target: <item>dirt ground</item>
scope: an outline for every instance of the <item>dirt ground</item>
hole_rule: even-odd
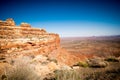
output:
[[[120,37],[118,36],[115,36],[111,37],[77,37],[62,38],[61,41],[61,46],[64,48],[73,55],[78,56],[82,54],[83,55],[87,56],[88,59],[93,57],[96,56],[100,58],[107,58],[111,56],[113,56],[117,58],[120,58]],[[107,62],[110,64],[106,67],[102,68],[92,68],[88,67],[86,68],[82,67],[81,66],[79,70],[81,74],[80,75],[83,80],[120,80],[120,61],[118,62]]]
[[[90,55],[88,54],[92,55],[93,55],[93,54],[98,56],[101,57],[115,56],[118,57],[120,56],[120,37],[72,37],[70,38],[61,38],[61,46],[66,49],[68,50],[66,51],[68,51],[73,54],[73,53],[76,54],[76,53],[79,54]]]

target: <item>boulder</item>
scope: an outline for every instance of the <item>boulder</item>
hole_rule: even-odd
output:
[[[15,23],[13,19],[12,18],[8,18],[6,21],[6,23],[10,26],[15,26]]]
[[[62,65],[60,68],[60,70],[71,70],[72,68],[70,66],[66,65]]]
[[[52,62],[48,63],[47,67],[48,67],[50,71],[53,71],[59,69],[58,65],[56,63]]]
[[[80,69],[80,67],[78,66],[73,66],[72,68],[75,70]]]

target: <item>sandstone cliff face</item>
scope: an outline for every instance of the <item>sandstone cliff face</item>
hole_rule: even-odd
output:
[[[5,24],[0,24],[0,56],[3,57],[16,57],[22,55],[36,55],[40,54],[47,55],[53,51],[54,50],[58,48],[59,48],[60,44],[60,39],[58,34],[48,33],[43,29],[30,28],[30,25],[25,23],[24,25],[23,22],[21,26],[14,26],[10,24],[11,25]],[[7,21],[2,21],[4,22],[0,22],[2,23],[9,22]]]
[[[54,59],[58,61],[59,64],[72,65],[77,62],[81,60],[82,60],[82,58],[74,56],[75,55],[72,55],[66,51],[67,50],[61,48],[60,45],[60,38],[58,34],[51,33],[45,32],[47,31],[43,29],[39,29],[33,28],[29,25],[31,24],[25,23],[21,23],[21,26],[15,26],[15,22],[13,27],[13,24],[3,24],[9,21],[14,22],[12,19],[9,19],[5,21],[1,21],[0,24],[0,58],[15,58],[21,56],[34,56],[41,55],[46,56],[50,59]],[[85,57],[84,60],[86,59]]]

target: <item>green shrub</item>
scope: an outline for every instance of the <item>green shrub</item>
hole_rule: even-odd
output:
[[[90,66],[87,64],[89,63],[83,62],[78,62],[78,63],[73,66],[75,66],[86,67]]]

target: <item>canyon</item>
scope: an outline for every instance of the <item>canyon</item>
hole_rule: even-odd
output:
[[[0,58],[13,58],[21,56],[32,56],[41,55],[48,56],[48,57],[56,59],[59,63],[64,63],[68,65],[73,65],[75,62],[80,60],[80,58],[78,58],[75,56],[69,54],[66,49],[61,48],[60,43],[60,38],[58,34],[52,33],[48,33],[46,30],[42,29],[32,28],[30,24],[26,23],[24,23],[24,22],[19,25],[21,26],[16,26],[14,20],[10,18],[5,21],[0,20]]]
[[[62,48],[60,45],[60,38],[58,34],[53,33],[49,33],[44,29],[32,28],[32,26],[30,24],[23,22],[18,26],[15,25],[15,21],[12,19],[10,18],[5,21],[0,20],[0,75],[2,75],[6,73],[6,66],[8,70],[9,69],[14,69],[17,65],[19,66],[21,65],[26,67],[28,65],[36,74],[40,76],[44,76],[43,79],[47,74],[52,73],[56,70],[65,68],[66,69],[72,69],[69,67],[73,65],[77,62],[81,60],[81,58],[75,56],[70,54],[67,50]]]
[[[0,20],[0,80],[5,80],[3,79],[8,78],[8,80],[11,80],[11,75],[16,75],[16,77],[22,75],[26,75],[27,77],[23,80],[53,80],[55,77],[55,72],[57,71],[61,71],[61,70],[65,71],[67,70],[72,71],[76,70],[75,75],[76,77],[76,72],[81,74],[78,74],[78,78],[80,76],[82,80],[87,80],[88,77],[93,79],[94,80],[93,73],[103,73],[106,74],[107,71],[113,71],[111,70],[115,71],[115,77],[117,73],[119,73],[120,64],[116,67],[115,68],[114,64],[119,64],[120,61],[120,55],[119,36],[117,37],[98,37],[81,38],[77,37],[65,38],[60,38],[59,34],[54,33],[50,33],[48,32],[44,29],[33,28],[30,24],[23,22],[18,26],[16,25],[15,21],[11,18],[10,18],[5,21]],[[111,72],[108,74],[107,72],[107,76],[108,75],[106,79],[110,79]],[[120,79],[117,77],[120,75],[117,75],[116,79]],[[34,75],[34,79],[32,76],[29,75]],[[30,79],[27,79],[28,75]],[[113,62],[111,62],[112,59]],[[103,79],[103,78],[104,77],[100,78]],[[19,69],[20,71],[17,70]],[[18,75],[15,74],[17,73]],[[26,74],[23,73],[28,73]],[[96,74],[94,75],[97,76]],[[110,63],[109,62],[110,59]]]

